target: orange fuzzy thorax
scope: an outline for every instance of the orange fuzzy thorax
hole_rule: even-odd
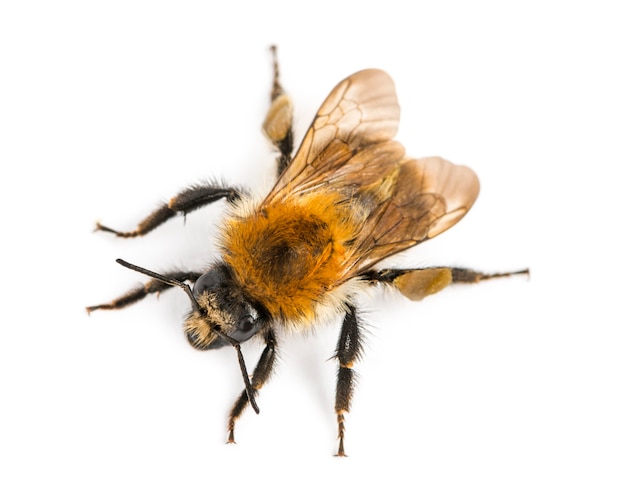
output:
[[[308,195],[275,201],[261,205],[245,215],[232,217],[226,221],[221,239],[224,260],[233,270],[238,282],[249,296],[263,304],[273,318],[288,324],[309,323],[314,320],[318,309],[327,302],[327,294],[339,285],[350,262],[350,243],[357,236],[359,225],[353,212],[340,194],[329,192],[314,192]]]

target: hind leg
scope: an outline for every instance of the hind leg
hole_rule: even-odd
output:
[[[277,174],[279,177],[290,163],[293,150],[293,107],[290,99],[283,89],[279,81],[279,69],[276,51],[276,46],[271,47],[273,59],[274,76],[271,94],[271,104],[263,124],[263,130],[274,146],[280,154],[277,160]]]

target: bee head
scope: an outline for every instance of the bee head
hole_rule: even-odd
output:
[[[241,288],[234,279],[231,269],[226,264],[217,264],[210,269],[195,282],[193,289],[194,304],[193,309],[189,314],[184,325],[186,336],[193,347],[200,350],[216,349],[235,341],[239,343],[246,341],[267,327],[269,319],[260,306],[256,306],[246,298]]]
[[[236,351],[249,403],[258,415],[259,409],[254,398],[254,394],[239,343],[246,341],[259,332],[269,328],[270,318],[260,306],[256,307],[245,296],[241,287],[235,281],[231,270],[224,264],[218,264],[197,279],[192,292],[188,284],[175,278],[168,277],[117,258],[116,262],[123,266],[146,275],[171,286],[181,287],[191,300],[193,311],[189,314],[185,324],[185,330],[189,341],[193,347],[202,350],[218,348],[230,343]]]

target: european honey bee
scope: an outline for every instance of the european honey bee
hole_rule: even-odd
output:
[[[398,129],[399,108],[392,79],[382,70],[370,69],[357,72],[339,83],[324,101],[293,158],[292,104],[280,84],[276,50],[272,47],[274,75],[270,107],[262,128],[277,151],[277,182],[265,198],[255,201],[241,189],[208,183],[191,186],[151,213],[131,232],[119,232],[98,223],[97,229],[125,238],[143,236],[175,216],[184,215],[223,198],[231,205],[218,234],[221,259],[202,271],[175,271],[162,275],[118,259],[119,264],[152,277],[150,281],[110,302],[89,307],[87,311],[119,309],[173,286],[183,288],[192,304],[184,324],[184,331],[193,348],[205,350],[231,345],[236,349],[245,387],[230,411],[228,423],[228,443],[234,443],[235,424],[249,404],[259,413],[255,398],[271,374],[276,360],[278,333],[305,329],[331,316],[344,316],[334,358],[338,361],[335,409],[338,428],[338,456],[344,456],[345,414],[349,411],[354,388],[354,363],[362,354],[361,328],[354,294],[365,287],[379,284],[391,286],[411,300],[420,300],[454,283],[472,283],[491,278],[525,273],[529,270],[489,275],[468,269],[441,267],[402,269],[376,268],[380,261],[438,235],[457,223],[469,210],[479,194],[479,180],[472,170],[437,157],[413,159],[406,156],[404,147],[393,139]],[[265,346],[251,377],[248,373],[239,345],[254,337],[264,339]]]

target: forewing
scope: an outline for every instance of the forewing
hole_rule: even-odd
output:
[[[448,229],[462,218],[472,206],[479,192],[479,182],[472,170],[437,157],[418,159],[405,159],[403,146],[392,140],[398,130],[399,110],[393,82],[384,71],[371,69],[356,73],[338,84],[323,103],[292,162],[283,173],[266,199],[267,203],[287,195],[297,196],[329,186],[352,199],[363,220],[358,237],[350,248],[354,251],[346,267],[342,281],[361,274],[383,259],[433,237]]]
[[[474,172],[466,166],[457,165],[438,157],[418,159],[405,159],[400,166],[393,193],[389,199],[370,215],[355,245],[356,250],[353,263],[349,269],[348,277],[355,276],[367,270],[380,260],[434,237],[457,223],[469,210],[478,196],[479,182]]]
[[[303,193],[327,184],[332,177],[330,173],[344,165],[353,157],[355,153],[368,145],[389,141],[394,137],[397,131],[399,119],[399,108],[393,82],[389,75],[380,70],[370,69],[355,73],[338,84],[323,103],[318,112],[291,164],[287,167],[265,201],[270,201],[284,191],[290,194]]]

